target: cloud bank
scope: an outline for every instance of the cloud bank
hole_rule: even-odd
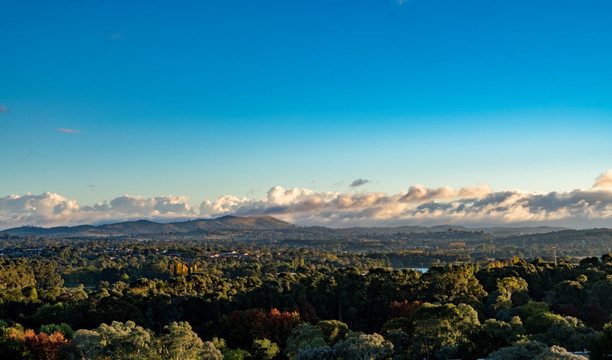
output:
[[[286,189],[277,185],[270,189],[265,198],[258,199],[223,195],[212,201],[204,201],[198,206],[190,205],[189,198],[184,196],[164,196],[149,198],[140,196],[126,195],[90,206],[80,206],[78,202],[54,193],[11,195],[0,199],[0,229],[24,225],[49,226],[103,223],[139,219],[165,221],[215,217],[226,215],[250,216],[259,215],[269,215],[301,225],[319,225],[335,227],[458,224],[469,226],[498,226],[563,225],[577,228],[594,227],[612,227],[612,170],[599,175],[591,189],[575,189],[570,191],[543,193],[525,192],[516,190],[495,192],[486,184],[457,189],[450,187],[430,188],[420,185],[411,186],[405,191],[394,194],[361,191],[345,192],[323,192],[300,188]]]

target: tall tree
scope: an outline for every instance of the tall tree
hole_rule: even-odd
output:
[[[173,360],[194,360],[202,358],[203,348],[203,342],[198,336],[187,322],[174,322],[164,327],[164,334],[160,337],[161,347],[161,351],[165,358]]]

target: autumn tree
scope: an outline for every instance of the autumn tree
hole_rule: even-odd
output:
[[[47,335],[46,333],[35,334],[34,330],[29,329],[25,331],[24,345],[32,360],[54,360],[59,359],[59,350],[61,346],[67,343],[67,342],[62,333],[56,332],[51,335]]]

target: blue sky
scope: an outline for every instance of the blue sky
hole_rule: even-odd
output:
[[[496,191],[515,189],[549,192],[591,187],[594,178],[612,167],[612,45],[611,1],[386,1],[168,1],[5,1],[2,6],[0,72],[0,196],[55,193],[87,206],[126,194],[150,197],[166,195],[187,196],[192,205],[226,194],[262,199],[273,186],[296,187],[321,192],[369,191],[396,194],[418,183],[433,188],[447,185],[456,188],[485,183]],[[349,186],[354,179],[370,180],[355,190]]]

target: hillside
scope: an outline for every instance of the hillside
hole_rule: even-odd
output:
[[[277,231],[297,228],[297,226],[269,216],[243,217],[225,216],[214,219],[200,219],[181,222],[161,223],[145,220],[131,221],[95,226],[90,225],[66,226],[47,228],[29,226],[7,229],[0,232],[13,235],[32,236],[59,236],[63,237],[106,236],[143,235],[149,234],[203,232],[222,230],[231,231],[243,231],[247,230],[258,231]]]
[[[472,229],[456,225],[438,225],[429,227],[421,226],[373,227],[332,228],[321,226],[301,227],[278,219],[271,216],[256,216],[250,217],[225,216],[213,219],[200,219],[167,223],[163,223],[147,220],[128,221],[94,226],[93,225],[64,226],[47,228],[28,226],[7,229],[0,232],[13,235],[30,236],[63,237],[82,237],[127,236],[157,234],[172,234],[205,233],[220,231],[240,232],[245,231],[272,231],[307,235],[316,237],[339,236],[369,236],[373,235],[388,236],[395,234],[436,234],[454,231],[469,234],[480,232],[499,238],[513,238],[535,234],[541,234],[562,231],[575,231],[564,228],[556,227],[497,227]]]

